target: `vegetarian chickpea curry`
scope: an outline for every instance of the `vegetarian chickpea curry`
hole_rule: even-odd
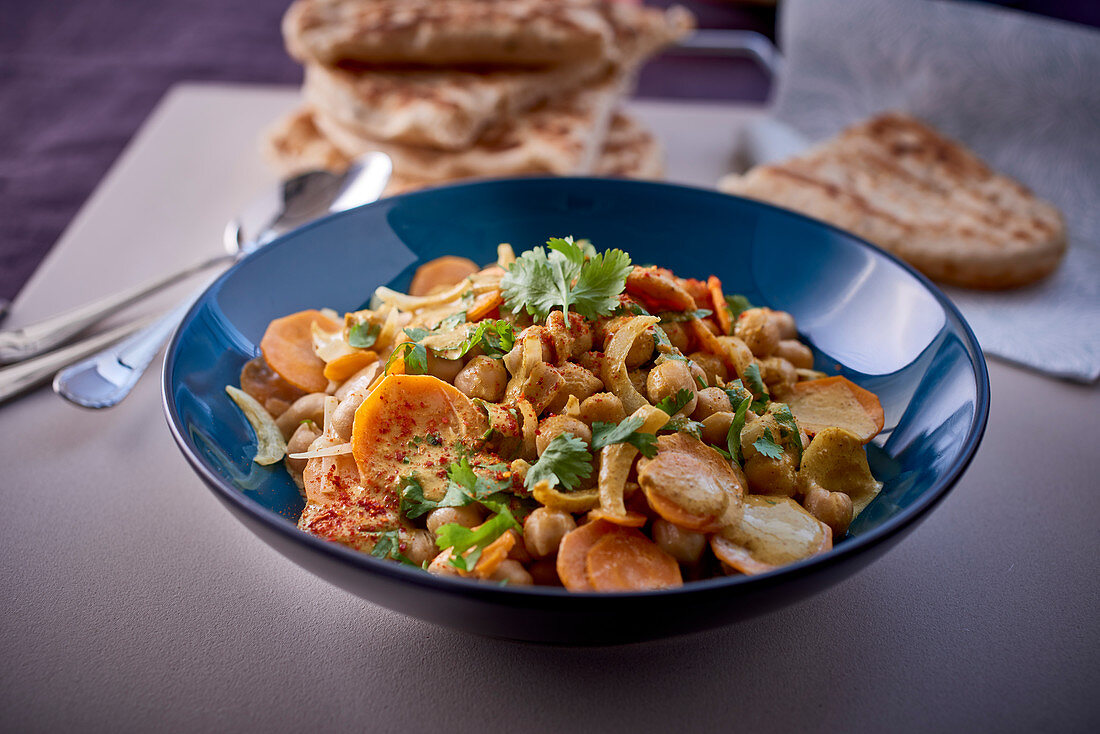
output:
[[[590,243],[566,237],[515,256],[510,245],[500,245],[496,264],[483,268],[465,258],[443,256],[418,268],[408,294],[378,287],[369,309],[340,315],[326,310],[307,310],[271,321],[261,342],[262,354],[243,366],[240,388],[226,388],[256,430],[259,464],[282,462],[307,499],[298,527],[322,538],[431,572],[517,585],[561,585],[571,591],[655,590],[724,574],[758,574],[829,550],[882,487],[870,474],[864,446],[883,428],[883,411],[876,396],[843,378],[818,372],[788,313],[753,307],[744,297],[726,294],[718,278],[682,278],[663,268],[635,266],[623,250],[596,251]]]

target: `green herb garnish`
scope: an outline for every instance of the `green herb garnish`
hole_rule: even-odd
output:
[[[690,402],[694,396],[694,392],[686,388],[682,388],[673,395],[668,396],[660,400],[655,406],[670,415],[674,415],[684,408]]]
[[[727,446],[730,454],[738,463],[742,463],[742,455],[740,437],[746,421],[747,413],[751,405],[752,397],[746,397],[740,401],[736,410],[727,435]]]
[[[501,279],[501,287],[506,306],[516,313],[526,309],[527,313],[539,320],[544,320],[551,310],[560,307],[567,316],[571,307],[584,318],[591,319],[611,314],[618,304],[618,296],[623,292],[627,275],[631,272],[631,260],[625,252],[614,249],[590,256],[570,237],[548,239],[549,256],[541,246],[521,254]]]
[[[593,436],[592,441],[593,451],[598,451],[606,446],[618,443],[624,443],[634,446],[644,457],[653,458],[657,451],[656,434],[637,431],[645,420],[640,416],[629,416],[618,424],[595,421],[592,425]]]
[[[420,566],[401,553],[399,549],[400,538],[400,534],[398,530],[391,530],[380,533],[371,551],[371,555],[383,559],[394,559],[408,565]]]
[[[516,336],[514,326],[509,322],[502,320],[484,320],[477,323],[476,327],[460,345],[460,356],[464,355],[474,348],[480,346],[485,355],[495,359],[502,357],[513,348]]]
[[[737,294],[724,296],[726,303],[730,311],[731,321],[731,325],[735,324],[740,314],[754,307],[745,296]]]
[[[773,403],[773,407],[772,414],[780,428],[780,437],[789,439],[796,450],[797,461],[800,463],[804,448],[802,443],[801,434],[799,427],[791,410],[788,405],[779,403]]]
[[[347,342],[351,347],[367,349],[373,346],[376,342],[381,329],[380,325],[368,321],[364,321],[354,325],[349,329]]]
[[[573,490],[581,480],[590,476],[592,471],[592,457],[582,440],[567,432],[555,436],[547,446],[535,464],[530,467],[525,477],[525,487],[531,489],[541,481],[547,481],[552,488],[560,483],[566,490]]]
[[[777,443],[769,428],[765,428],[763,435],[754,441],[753,447],[763,455],[773,459],[780,459],[783,454],[782,446]]]
[[[436,545],[442,550],[452,548],[450,561],[451,565],[465,571],[470,571],[476,564],[484,548],[510,529],[522,529],[506,505],[498,505],[498,512],[477,528],[472,529],[453,523],[443,525],[437,529]]]

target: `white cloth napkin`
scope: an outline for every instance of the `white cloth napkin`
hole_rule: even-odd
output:
[[[1100,377],[1100,31],[1027,14],[963,2],[883,0],[785,0],[780,21],[781,48],[788,59],[776,91],[773,115],[815,141],[830,137],[844,127],[886,109],[900,109],[921,118],[949,136],[963,142],[996,169],[1014,177],[1064,211],[1071,248],[1059,270],[1045,281],[1023,289],[991,293],[945,288],[970,323],[986,353],[1053,375],[1090,383]]]

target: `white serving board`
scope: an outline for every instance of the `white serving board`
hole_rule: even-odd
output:
[[[1100,516],[1093,446],[1100,431],[1100,392],[992,364],[993,404],[986,440],[962,482],[905,542],[859,575],[803,603],[725,630],[647,645],[579,650],[519,645],[463,635],[402,617],[342,592],[297,567],[256,539],[221,506],[180,457],[164,423],[157,375],[148,375],[128,400],[108,412],[87,412],[65,404],[46,388],[0,408],[0,658],[0,729],[16,731],[314,731],[320,729],[415,732],[578,731],[928,731],[1095,730],[1100,561],[1095,551]],[[274,178],[256,152],[258,130],[296,103],[295,90],[185,85],[168,94],[21,294],[10,323],[17,326],[218,251],[225,220]],[[671,179],[707,186],[725,171],[740,125],[755,113],[741,108],[645,102],[633,106],[667,144]],[[183,285],[164,295],[165,305],[188,289]]]

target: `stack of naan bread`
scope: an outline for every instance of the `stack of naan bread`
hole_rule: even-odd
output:
[[[659,147],[651,134],[618,107],[644,60],[692,30],[692,16],[682,8],[662,10],[622,0],[296,0],[284,17],[283,32],[289,53],[305,65],[304,105],[268,131],[264,142],[268,156],[284,176],[316,167],[339,171],[353,158],[368,151],[383,151],[393,158],[394,176],[389,193],[462,178],[539,174],[660,177],[662,165]]]

